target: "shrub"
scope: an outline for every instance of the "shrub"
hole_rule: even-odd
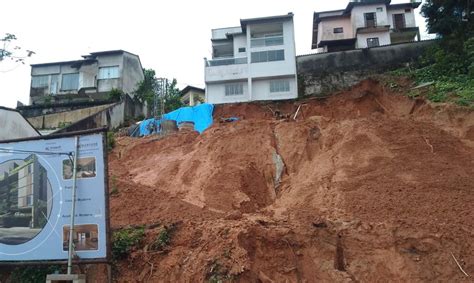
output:
[[[165,226],[160,232],[155,240],[150,247],[153,250],[162,250],[167,246],[170,244],[172,235],[174,231],[174,226],[169,227]]]
[[[11,282],[34,283],[45,282],[47,275],[55,273],[55,272],[64,273],[64,267],[53,265],[51,266],[36,266],[18,267],[14,269],[11,275]]]
[[[124,95],[124,92],[121,90],[114,88],[108,93],[109,99],[117,101],[121,99]]]
[[[113,132],[107,132],[107,147],[108,151],[110,151],[114,148],[116,144],[115,137]]]
[[[114,259],[122,259],[127,257],[130,253],[133,248],[139,246],[142,242],[145,235],[145,231],[143,227],[138,228],[131,228],[119,230],[114,232],[112,236],[112,255]]]

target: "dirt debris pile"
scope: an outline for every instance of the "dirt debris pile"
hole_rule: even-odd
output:
[[[218,280],[231,280],[241,282],[390,281],[467,280],[450,255],[453,254],[467,273],[474,275],[474,209],[474,111],[447,105],[433,105],[421,100],[413,100],[391,91],[375,81],[367,80],[350,90],[325,99],[312,99],[295,102],[240,104],[217,106],[214,115],[217,122],[201,135],[194,133],[177,133],[163,139],[152,137],[140,139],[119,138],[117,147],[110,155],[110,177],[119,192],[111,198],[111,228],[160,222],[165,224],[178,223],[169,247],[161,253],[138,249],[126,260],[119,262],[118,281],[167,281],[194,282]],[[220,117],[239,116],[239,122],[219,123]],[[157,234],[156,229],[147,229],[147,243]],[[274,119],[275,111],[286,114],[287,119]],[[299,106],[299,114],[293,119]]]

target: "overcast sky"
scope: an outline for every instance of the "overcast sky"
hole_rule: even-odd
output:
[[[230,1],[204,0],[198,1],[184,0],[162,1],[83,0],[79,1],[49,0],[34,1],[14,0],[2,5],[2,14],[0,18],[0,37],[5,33],[14,33],[19,40],[15,43],[25,49],[33,50],[36,54],[23,65],[5,61],[0,63],[0,105],[15,108],[17,100],[27,104],[29,100],[30,74],[30,64],[81,59],[81,56],[90,52],[121,49],[134,53],[140,56],[143,67],[155,69],[159,77],[177,78],[180,88],[189,84],[204,88],[204,57],[211,57],[211,29],[239,25],[239,19],[294,13],[297,55],[311,53],[312,19],[314,11],[332,10],[345,8],[349,0],[333,0],[329,1],[317,0],[241,0],[234,2]],[[426,37],[424,19],[418,14],[416,19],[422,33],[422,37]],[[409,2],[409,0],[395,1],[391,3]]]

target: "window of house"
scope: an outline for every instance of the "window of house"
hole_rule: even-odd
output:
[[[376,13],[364,13],[365,25],[365,27],[375,27],[377,26],[376,19]]]
[[[336,27],[338,28],[334,28],[333,32],[336,33],[343,33],[343,27]]]
[[[26,205],[28,206],[32,206],[33,204],[33,195],[28,195],[26,198],[26,203],[27,201]]]
[[[405,15],[403,14],[394,14],[393,17],[393,25],[394,29],[398,29],[397,30],[405,28]]]
[[[48,87],[49,83],[49,76],[47,75],[43,75],[39,76],[32,76],[32,80],[31,85],[32,88],[41,88]]]
[[[51,94],[53,95],[58,93],[59,85],[59,75],[55,74],[56,75],[51,75],[50,93]]]
[[[62,77],[61,90],[78,90],[79,86],[79,73],[71,73],[69,74],[63,74]]]
[[[409,8],[405,9],[406,14],[407,13],[410,13],[412,11],[410,10],[412,9]]]
[[[281,61],[285,60],[284,51],[285,50],[270,50],[272,51],[252,52],[251,55],[251,62],[253,63],[266,62],[277,61]]]
[[[98,79],[112,79],[119,78],[119,66],[111,66],[107,67],[100,67],[99,70],[99,74]]]
[[[367,46],[368,48],[372,47],[376,47],[379,46],[379,39],[377,38],[367,38]]]
[[[243,84],[241,83],[235,83],[233,84],[229,84],[225,85],[225,96],[242,95],[243,93]]]
[[[241,53],[246,52],[246,48],[244,47],[240,48],[239,47],[238,52]]]
[[[273,80],[275,81],[270,81],[270,91],[271,93],[288,92],[290,91],[290,85],[288,80]]]

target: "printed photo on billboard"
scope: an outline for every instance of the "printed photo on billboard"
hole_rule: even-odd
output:
[[[77,163],[77,172],[76,174],[77,178],[92,178],[96,176],[96,161],[94,157],[87,157],[83,158],[79,158]],[[72,161],[69,159],[65,159],[67,160],[63,160],[63,178],[66,179],[71,179],[73,175],[72,176],[73,168]]]
[[[0,243],[8,245],[17,245],[25,243],[34,238],[43,228],[47,223],[50,217],[52,202],[51,200],[52,194],[51,186],[48,179],[48,172],[38,160],[38,155],[32,154],[24,159],[12,159],[5,161],[0,164]]]
[[[94,224],[90,225],[74,225],[73,236],[73,245],[75,251],[96,250],[98,249],[98,225]],[[68,252],[69,248],[69,242],[70,226],[63,226],[63,250]]]

